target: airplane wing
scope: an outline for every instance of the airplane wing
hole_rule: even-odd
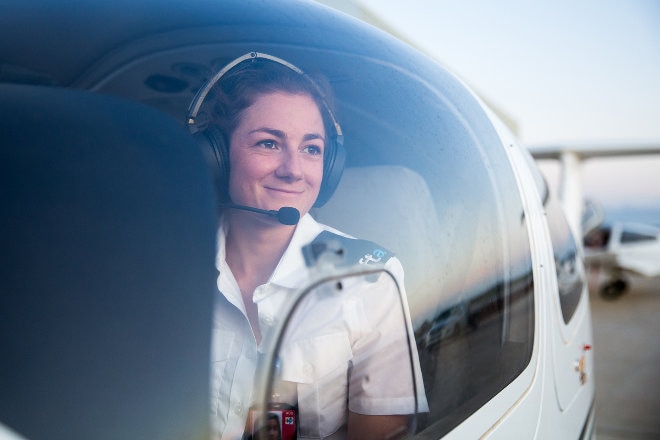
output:
[[[610,270],[609,269],[613,267],[618,266],[617,257],[615,253],[607,251],[601,250],[597,250],[585,249],[584,256],[584,260],[587,265],[592,266],[596,266]]]
[[[660,276],[660,245],[656,244],[656,245],[643,248],[629,249],[623,249],[619,251],[616,257],[617,263],[621,268],[650,278]]]
[[[591,158],[604,157],[616,157],[655,154],[660,154],[660,141],[649,141],[646,142],[596,143],[562,143],[530,146],[529,151],[535,159],[560,159],[563,153],[569,152],[575,154],[582,160]]]
[[[656,277],[660,276],[660,260],[656,249],[656,253],[624,252],[592,251],[585,251],[584,260],[587,265],[591,267],[598,267],[608,272],[628,272],[650,278]]]
[[[581,222],[584,203],[580,178],[580,165],[582,161],[592,158],[617,157],[643,155],[655,155],[660,154],[660,140],[649,141],[623,142],[618,143],[608,142],[588,143],[584,142],[564,143],[530,146],[529,150],[534,159],[555,159],[561,161],[562,171],[559,196],[569,223],[576,234],[582,235],[590,231],[584,230]]]

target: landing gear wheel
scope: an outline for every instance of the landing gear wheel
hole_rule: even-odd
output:
[[[627,287],[626,281],[620,279],[618,280],[610,281],[601,288],[600,293],[602,298],[606,300],[612,301],[618,299],[626,291]]]

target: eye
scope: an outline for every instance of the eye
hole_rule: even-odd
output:
[[[302,150],[306,153],[314,156],[318,156],[323,154],[323,150],[320,146],[314,145],[308,145]]]
[[[277,142],[273,140],[263,140],[259,142],[256,145],[262,147],[269,150],[278,148],[277,147]]]

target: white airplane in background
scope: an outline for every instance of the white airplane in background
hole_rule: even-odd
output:
[[[0,281],[0,439],[208,439],[211,429],[210,378],[230,370],[227,358],[211,358],[212,333],[215,349],[242,350],[234,333],[214,330],[213,301],[219,295],[215,262],[218,207],[212,177],[222,159],[215,150],[205,159],[193,135],[205,134],[209,105],[202,98],[224,67],[236,60],[283,59],[298,72],[322,72],[334,90],[337,120],[326,144],[336,152],[342,139],[346,161],[328,161],[339,184],[327,203],[310,212],[316,219],[351,235],[380,244],[398,257],[406,274],[402,284],[390,285],[387,293],[409,300],[392,311],[408,337],[397,340],[394,353],[405,352],[404,362],[418,363],[422,378],[408,390],[411,439],[589,439],[594,435],[594,355],[591,316],[581,240],[572,233],[558,200],[548,188],[530,154],[465,84],[433,60],[381,30],[314,2],[298,0],[81,0],[77,2],[5,0],[0,9],[0,239],[3,254]],[[300,373],[289,381],[307,391],[333,371],[350,371],[354,348],[342,332],[321,336],[343,341],[341,355],[286,357],[294,351],[285,326],[310,316],[324,316],[325,309],[302,315],[293,303],[269,320],[275,329],[259,346],[262,363],[253,401],[227,398],[222,415],[246,418],[253,405],[264,409],[278,371]],[[291,295],[321,294],[340,299],[352,281],[364,284],[390,275],[378,259],[385,255],[382,249],[349,261],[351,248],[319,236],[310,252],[320,252],[300,277],[305,285]],[[350,323],[379,339],[357,306]],[[310,410],[296,389],[289,396],[301,412]],[[332,408],[343,408],[345,397],[328,395]],[[390,382],[409,384],[396,371]],[[374,262],[367,271],[357,261]]]
[[[582,162],[594,158],[622,157],[660,154],[660,143],[647,142],[603,145],[575,144],[562,144],[530,147],[530,152],[536,160],[555,159],[560,161],[561,169],[559,188],[559,195],[571,226],[579,236],[583,236],[585,251],[585,262],[591,268],[598,271],[597,290],[604,299],[617,299],[630,287],[631,277],[640,276],[649,279],[660,278],[660,230],[657,226],[624,222],[605,223],[605,215],[598,203],[583,199],[580,167]]]
[[[585,254],[585,262],[597,272],[598,291],[604,299],[616,299],[628,290],[634,278],[638,276],[648,279],[660,279],[660,228],[652,225],[616,222],[610,225],[601,225],[587,233],[584,238]]]

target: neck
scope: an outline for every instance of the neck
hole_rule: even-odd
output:
[[[276,220],[253,213],[227,210],[225,214],[227,223],[226,252],[226,260],[239,284],[246,288],[255,287],[266,282],[274,271],[289,243],[295,230],[295,226],[287,226],[279,224]]]
[[[233,210],[229,210],[225,214],[226,227],[225,258],[238,284],[244,303],[246,314],[257,343],[261,342],[261,333],[258,321],[258,309],[253,300],[253,293],[258,286],[266,283],[276,268],[290,241],[295,230],[295,226],[288,226],[282,225],[260,214]]]

